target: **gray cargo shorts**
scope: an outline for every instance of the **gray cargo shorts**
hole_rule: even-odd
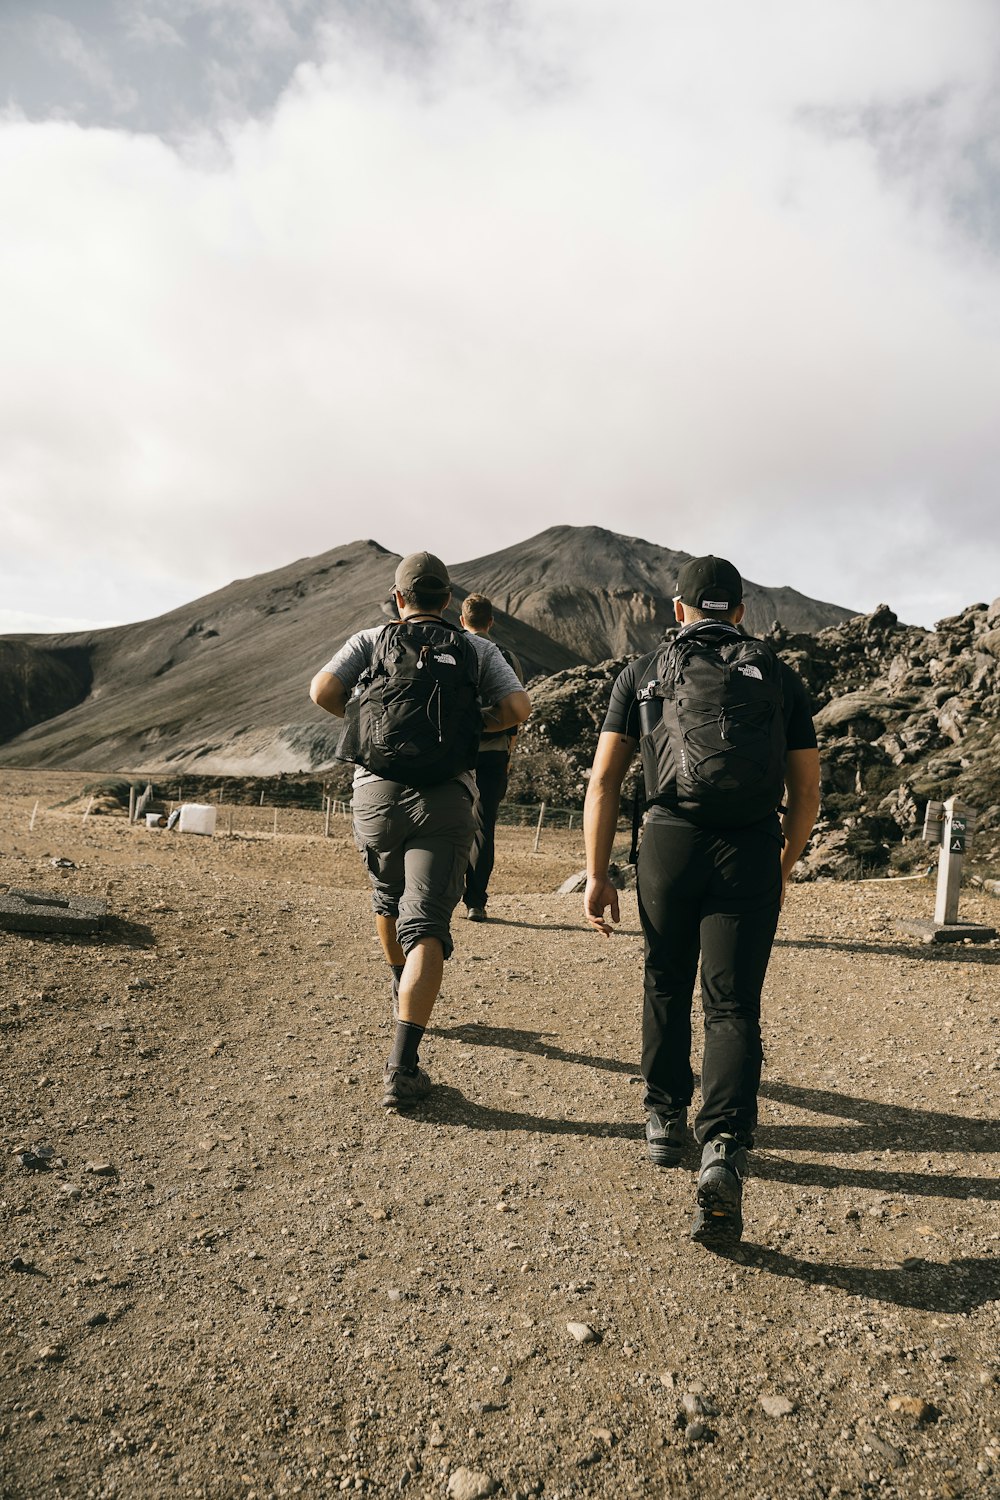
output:
[[[396,918],[398,940],[405,954],[422,937],[440,939],[447,959],[453,948],[450,929],[451,916],[462,892],[465,872],[476,828],[473,796],[463,783],[453,780],[436,786],[417,789],[384,780],[356,784],[353,793],[353,825],[355,842],[367,866],[373,890],[372,904],[375,914]]]

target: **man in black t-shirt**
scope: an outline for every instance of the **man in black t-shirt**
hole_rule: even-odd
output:
[[[737,813],[725,827],[709,826],[690,791],[687,763],[658,785],[646,818],[638,863],[639,912],[645,940],[642,1073],[646,1085],[647,1153],[656,1165],[677,1165],[685,1149],[687,1109],[693,1096],[690,1009],[700,954],[705,1037],[701,1082],[702,1104],[693,1129],[702,1154],[693,1238],[708,1245],[735,1243],[742,1233],[742,1185],[757,1118],[757,1094],[761,1070],[760,997],[787,880],[810,835],[819,806],[819,758],[808,698],[797,674],[756,644],[760,664],[730,668],[762,683],[771,669],[773,713],[781,712],[784,736],[776,725],[773,739],[784,751],[784,804],[745,823]],[[584,817],[588,864],[584,912],[594,929],[609,937],[619,917],[618,895],[607,878],[624,776],[643,735],[639,693],[647,697],[659,650],[625,668],[615,682],[589,782]],[[710,556],[691,560],[680,569],[674,614],[682,628],[675,640],[692,656],[701,648],[735,660],[744,610],[740,574],[728,561]],[[673,712],[672,695],[655,693],[665,715]],[[724,751],[728,731],[720,725]]]

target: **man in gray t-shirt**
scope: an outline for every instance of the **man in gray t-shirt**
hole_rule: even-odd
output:
[[[388,780],[358,763],[354,778],[353,814],[355,839],[369,872],[376,926],[387,962],[391,965],[397,1025],[383,1080],[383,1106],[402,1108],[425,1097],[431,1086],[427,1073],[418,1066],[418,1048],[440,988],[444,961],[452,952],[450,918],[459,899],[475,828],[476,776],[471,768],[433,785],[415,786]],[[530,699],[498,648],[485,637],[465,637],[478,660],[478,694],[485,730],[492,733],[519,726],[530,713]],[[401,620],[440,625],[451,596],[449,575],[442,561],[423,551],[404,558],[396,570],[393,595]],[[318,706],[342,719],[352,696],[372,662],[383,626],[362,631],[351,637],[313,679],[309,695]]]

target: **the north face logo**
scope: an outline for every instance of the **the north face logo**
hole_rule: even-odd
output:
[[[744,675],[759,680],[763,680],[761,670],[757,667],[750,664],[743,664],[738,666],[738,670]]]

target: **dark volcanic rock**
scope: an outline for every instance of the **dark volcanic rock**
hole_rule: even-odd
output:
[[[800,868],[803,877],[847,876],[929,864],[935,853],[919,839],[926,801],[956,795],[981,814],[969,857],[988,868],[1000,843],[988,834],[1000,821],[1000,659],[993,651],[1000,600],[988,607],[978,603],[930,631],[902,625],[886,605],[810,636],[776,628],[767,638],[804,680],[813,701],[823,767],[823,809],[814,839]],[[560,757],[565,787],[584,786],[614,678],[630,657],[559,673],[533,686],[535,712],[521,740],[528,758],[544,744],[550,757]]]

